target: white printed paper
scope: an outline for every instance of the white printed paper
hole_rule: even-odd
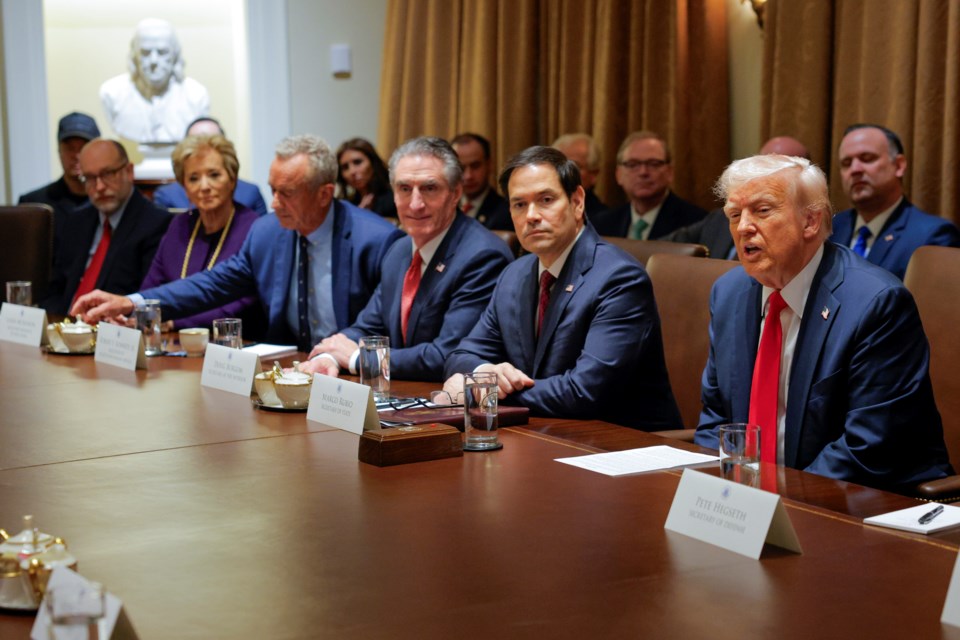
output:
[[[557,459],[556,461],[604,474],[610,476],[615,476],[660,470],[714,461],[718,460],[717,456],[708,455],[686,451],[665,444],[637,449]]]

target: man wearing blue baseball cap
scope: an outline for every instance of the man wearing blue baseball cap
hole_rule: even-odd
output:
[[[76,111],[66,115],[59,121],[58,140],[59,155],[64,174],[59,179],[34,191],[22,195],[19,199],[19,204],[32,203],[40,203],[52,206],[54,213],[54,256],[58,255],[59,233],[64,225],[66,217],[90,202],[80,176],[79,157],[81,149],[89,141],[101,135],[95,120],[90,116]]]

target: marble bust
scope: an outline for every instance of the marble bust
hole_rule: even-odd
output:
[[[197,81],[185,76],[179,42],[173,27],[168,21],[149,18],[139,23],[131,43],[128,65],[129,73],[114,77],[101,84],[100,96],[107,118],[117,135],[141,143],[174,143],[181,140],[188,125],[195,119],[209,113],[209,96],[205,87]]]

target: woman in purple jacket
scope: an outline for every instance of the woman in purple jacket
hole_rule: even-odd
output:
[[[232,256],[239,251],[257,215],[254,211],[234,201],[233,196],[238,177],[239,162],[233,144],[221,135],[189,136],[177,145],[172,155],[173,168],[177,180],[184,188],[194,208],[187,213],[175,216],[161,242],[141,288],[147,289],[209,269]],[[167,329],[210,326],[214,319],[228,317],[244,317],[244,335],[248,335],[248,324],[262,324],[262,319],[255,318],[256,314],[262,315],[255,297],[245,297],[218,308],[164,324]]]

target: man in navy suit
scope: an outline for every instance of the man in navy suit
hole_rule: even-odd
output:
[[[126,294],[137,290],[149,269],[154,255],[171,219],[169,212],[156,207],[134,188],[134,170],[120,142],[98,138],[86,143],[79,155],[80,176],[91,203],[64,218],[52,275],[42,306],[50,313],[66,315],[74,298],[97,288],[118,294]]]
[[[847,128],[839,148],[840,170],[844,192],[855,207],[835,215],[834,231],[830,239],[834,242],[850,247],[858,254],[903,279],[910,257],[917,248],[924,245],[960,246],[960,232],[954,224],[942,218],[922,211],[910,203],[904,195],[902,181],[907,165],[902,143],[896,133],[879,125],[867,124],[854,124]]]
[[[189,210],[195,207],[190,201],[183,186],[177,181],[158,187],[154,193],[154,204],[170,209]],[[267,207],[258,187],[254,184],[243,180],[237,180],[234,196],[234,200],[256,211],[258,215],[263,216],[267,214]],[[218,121],[208,116],[203,116],[193,121],[187,128],[185,135],[221,135],[226,136]]]
[[[456,152],[463,170],[462,191],[460,208],[467,215],[475,219],[489,229],[504,230],[512,230],[512,225],[505,201],[490,185],[490,175],[492,170],[491,143],[484,137],[475,133],[462,133],[453,138],[450,144]]]
[[[452,350],[477,323],[492,294],[498,275],[513,258],[507,245],[478,222],[457,211],[461,194],[461,165],[452,147],[442,139],[425,137],[411,140],[400,146],[390,159],[390,178],[400,222],[411,238],[395,242],[384,258],[382,279],[368,304],[352,326],[324,340],[312,349],[310,362],[301,365],[301,370],[337,376],[341,368],[357,373],[358,339],[366,335],[388,335],[391,344],[390,362],[391,376],[397,379],[441,381],[444,363]],[[410,293],[408,306],[404,306],[405,290]]]
[[[269,173],[275,214],[266,216],[255,221],[239,253],[207,271],[126,297],[95,291],[77,300],[72,312],[89,322],[132,312],[142,298],[159,298],[165,318],[175,319],[215,307],[244,296],[258,295],[269,323],[266,338],[267,342],[294,343],[304,352],[327,336],[352,324],[369,300],[380,280],[382,259],[389,247],[402,233],[380,217],[333,198],[337,168],[335,156],[323,140],[310,134],[288,137],[279,144]]]
[[[584,193],[576,165],[552,147],[531,147],[509,161],[500,176],[500,186],[508,198],[513,224],[527,254],[504,269],[491,300],[479,322],[446,361],[444,389],[454,397],[462,392],[464,372],[489,371],[498,373],[500,396],[508,403],[529,407],[534,414],[570,418],[598,419],[647,430],[678,428],[682,422],[669,384],[665,365],[659,319],[650,281],[641,265],[626,253],[602,241],[584,218]]]
[[[669,149],[665,140],[656,133],[643,131],[630,134],[621,145],[617,155],[616,180],[628,197],[628,202],[622,206],[604,211],[590,219],[599,235],[625,237],[645,240],[659,238],[679,228],[696,222],[706,216],[706,211],[695,205],[680,198],[669,189],[673,179],[673,171]]]
[[[695,442],[716,449],[718,425],[731,422],[759,422],[764,460],[830,477],[881,488],[900,489],[951,473],[928,371],[929,349],[914,301],[901,282],[886,271],[861,260],[848,248],[825,241],[831,230],[831,211],[825,175],[807,160],[771,154],[736,161],[727,168],[715,188],[725,205],[742,266],[722,276],[713,287],[711,298],[710,350],[702,385],[703,408]]]

